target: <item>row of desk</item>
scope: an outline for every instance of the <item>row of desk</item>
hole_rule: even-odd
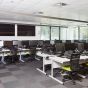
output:
[[[4,64],[6,64],[5,59],[6,56],[12,56],[14,54],[12,54],[10,49],[2,49],[0,52],[1,62]],[[30,54],[30,49],[27,49],[19,48],[17,52],[17,55],[19,55],[19,61],[24,62],[23,58],[22,60],[22,55]]]
[[[47,74],[45,70],[45,66],[51,64],[51,71],[49,75],[49,77],[50,77],[55,80],[62,84],[63,84],[62,80],[60,80],[54,77],[54,69],[57,68],[61,68],[63,64],[64,65],[69,65],[70,59],[69,59],[65,57],[59,57],[55,55],[51,55],[39,52],[37,52],[36,55],[42,57],[43,61],[43,69],[42,70],[39,68],[37,68],[37,70],[45,74]],[[79,61],[80,64],[88,62],[88,56],[84,55],[82,56],[81,54],[80,59],[80,63]],[[86,77],[84,75],[79,75],[84,78]]]

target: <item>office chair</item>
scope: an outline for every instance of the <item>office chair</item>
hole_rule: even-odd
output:
[[[37,48],[34,47],[30,48],[30,50],[29,61],[34,61],[36,56],[36,49]]]
[[[14,46],[12,47],[11,48],[12,59],[12,63],[15,63],[19,61],[17,54],[17,48],[14,47]]]
[[[88,60],[86,60],[86,62],[82,64],[82,68],[85,70],[81,72],[84,76],[88,78]]]
[[[80,54],[78,53],[73,53],[72,55],[71,53],[70,64],[71,65],[66,66],[62,66],[63,73],[64,72],[68,74],[63,75],[63,82],[65,82],[66,78],[64,77],[68,76],[72,81],[74,85],[75,83],[76,78],[75,80],[76,76],[78,77],[78,75],[77,75],[80,67],[79,64]]]
[[[4,52],[5,57],[4,55],[5,60],[4,58],[6,64],[11,64],[12,62],[12,60],[11,55],[12,57],[11,52]]]
[[[65,51],[64,54],[64,56],[68,58],[69,60],[71,58],[71,54],[74,52],[71,50],[67,51]]]

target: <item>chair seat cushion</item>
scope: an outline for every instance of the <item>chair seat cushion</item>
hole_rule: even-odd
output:
[[[85,63],[88,67],[88,62],[86,63]]]
[[[70,66],[62,66],[62,69],[67,71],[71,71],[71,70]]]

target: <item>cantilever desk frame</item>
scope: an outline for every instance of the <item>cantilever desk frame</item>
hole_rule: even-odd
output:
[[[35,54],[41,57],[42,57],[43,63],[43,69],[42,70],[39,68],[36,69],[44,74],[46,74],[45,69],[45,65],[51,64],[52,62],[51,58],[50,60],[49,57],[54,57],[56,55],[51,55],[39,52],[38,52]],[[47,58],[48,57],[48,60]]]
[[[45,69],[45,65],[50,64],[51,64],[51,74],[48,76],[60,83],[62,84],[64,83],[60,80],[55,78],[53,75],[54,71],[53,73],[54,70],[52,69],[57,68],[61,68],[63,64],[64,65],[68,65],[70,60],[71,59],[66,58],[58,57],[54,55],[51,55],[38,52],[37,55],[43,57],[43,70],[42,70],[38,68],[36,69],[39,71],[43,73],[44,74],[46,74]],[[80,64],[85,63],[88,61],[88,56],[80,56]],[[85,78],[85,76],[78,74],[82,77]],[[48,58],[49,59],[46,58],[47,56]]]
[[[11,51],[8,49],[2,49],[4,50],[0,51],[1,61],[3,64],[6,64],[5,60],[5,56],[11,55]],[[24,62],[26,62],[22,59],[22,55],[24,55],[28,53],[29,51],[29,49],[22,49],[18,51],[18,55],[20,56],[19,59],[19,61]]]

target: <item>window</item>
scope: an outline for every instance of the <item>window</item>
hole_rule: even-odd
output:
[[[67,40],[78,40],[78,27],[68,27],[67,32]]]
[[[60,27],[60,40],[67,40],[67,28],[65,27]]]
[[[80,40],[88,40],[88,27],[80,27]]]
[[[60,27],[60,39],[63,40],[78,40],[78,27]]]
[[[46,26],[41,26],[41,35],[40,33],[41,37],[41,40],[50,40],[50,27]]]
[[[59,27],[51,27],[51,40],[59,40]]]

